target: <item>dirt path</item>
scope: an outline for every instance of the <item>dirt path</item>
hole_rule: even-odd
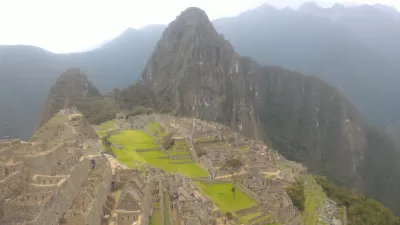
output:
[[[275,176],[279,174],[280,170],[276,170],[278,171],[270,172],[260,172],[261,174],[270,175],[270,176],[275,175]],[[232,177],[232,176],[233,175],[230,174],[226,175],[215,177],[215,179],[220,179]],[[235,176],[246,174],[248,172],[240,172],[242,173],[235,174]]]
[[[179,216],[179,214],[176,208],[173,208],[171,212],[172,212],[172,219],[173,225],[180,225]]]

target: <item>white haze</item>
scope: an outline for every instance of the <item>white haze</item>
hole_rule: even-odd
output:
[[[89,49],[117,36],[128,27],[139,28],[149,24],[166,24],[173,20],[181,11],[191,6],[199,7],[205,10],[211,19],[216,19],[221,17],[234,16],[244,11],[254,8],[267,2],[277,7],[282,8],[287,6],[295,8],[307,1],[301,0],[218,0],[147,0],[143,1],[131,0],[0,0],[0,45],[12,45],[21,44],[37,46],[56,53],[74,52]],[[400,0],[356,0],[350,2],[361,4],[372,4],[379,3],[391,5],[395,5],[400,9]],[[326,0],[318,0],[318,4],[323,7],[330,7],[334,1]]]

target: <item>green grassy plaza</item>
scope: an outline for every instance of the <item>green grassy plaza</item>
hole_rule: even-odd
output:
[[[233,198],[232,187],[235,186],[231,183],[216,183],[216,184],[197,181],[193,183],[214,202],[219,208],[223,213],[228,212],[232,212],[250,207],[257,204],[256,202],[238,188],[235,188],[235,199]]]
[[[167,172],[176,172],[180,173],[189,177],[201,177],[208,176],[208,173],[199,167],[193,162],[188,160],[178,160],[162,159],[158,157],[164,157],[169,155],[157,150],[145,152],[138,152],[135,150],[142,149],[154,149],[158,147],[153,141],[153,137],[141,131],[137,130],[124,130],[112,135],[108,140],[113,144],[119,145],[123,148],[119,148],[115,146],[112,146],[112,150],[116,157],[119,162],[124,164],[131,168],[137,168],[136,164],[141,165],[147,162],[153,167],[159,168]],[[169,162],[183,162],[187,162],[183,164],[173,164]]]

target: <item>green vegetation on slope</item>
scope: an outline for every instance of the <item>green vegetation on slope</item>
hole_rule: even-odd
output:
[[[109,102],[108,102],[102,98],[89,98],[91,99],[86,99],[79,101],[76,105],[78,109],[87,119],[91,124],[100,124],[107,121],[112,120],[117,112],[116,106]]]
[[[257,203],[238,188],[235,188],[235,198],[233,198],[232,187],[235,186],[231,183],[216,183],[194,182],[194,184],[214,202],[220,209],[223,213],[227,212],[231,212],[242,209],[249,208]]]
[[[321,223],[318,219],[318,212],[324,202],[326,198],[326,196],[323,190],[320,185],[319,186],[311,175],[308,175],[303,178],[304,185],[305,205],[304,204],[303,218],[304,224],[321,224]]]
[[[328,197],[335,201],[339,206],[346,206],[347,212],[346,210],[347,215],[348,225],[389,225],[398,224],[398,217],[397,219],[392,215],[391,211],[378,202],[374,200],[365,198],[364,196],[352,193],[349,189],[337,186],[328,181],[325,177],[317,176],[316,178],[317,182],[321,185]]]
[[[368,127],[367,134],[367,148],[365,152],[365,158],[359,168],[359,170],[364,179],[363,187],[365,191],[365,195],[381,202],[387,207],[393,210],[394,213],[400,215],[400,196],[398,192],[400,189],[400,169],[399,165],[400,159],[400,151],[395,144],[384,132],[372,127]]]
[[[115,130],[115,126],[114,125],[113,120],[108,120],[110,121],[107,121],[95,126],[94,127],[96,131],[99,135],[101,137],[105,137],[109,131]]]
[[[301,211],[303,211],[305,208],[305,201],[304,184],[299,180],[297,180],[294,184],[290,186],[285,189],[287,193],[291,199],[295,207]]]

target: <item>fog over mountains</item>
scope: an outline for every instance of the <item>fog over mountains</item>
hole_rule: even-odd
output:
[[[330,8],[321,8],[312,2],[301,6],[298,10],[286,9],[278,10],[268,5],[243,13],[236,17],[219,19],[213,22],[218,32],[223,34],[241,55],[253,57],[264,65],[276,65],[319,77],[342,90],[368,120],[380,126],[385,127],[398,120],[400,106],[396,98],[399,93],[399,66],[396,62],[400,53],[400,13],[392,7],[382,5],[362,6],[347,8],[337,4]],[[0,76],[3,81],[1,90],[4,94],[0,98],[1,110],[0,121],[0,135],[12,135],[27,138],[32,132],[40,110],[40,103],[45,99],[45,95],[57,76],[71,66],[81,68],[102,92],[107,92],[117,87],[124,87],[139,77],[165,26],[157,25],[138,30],[128,29],[117,38],[94,50],[88,52],[69,54],[54,54],[32,46],[0,46]]]

